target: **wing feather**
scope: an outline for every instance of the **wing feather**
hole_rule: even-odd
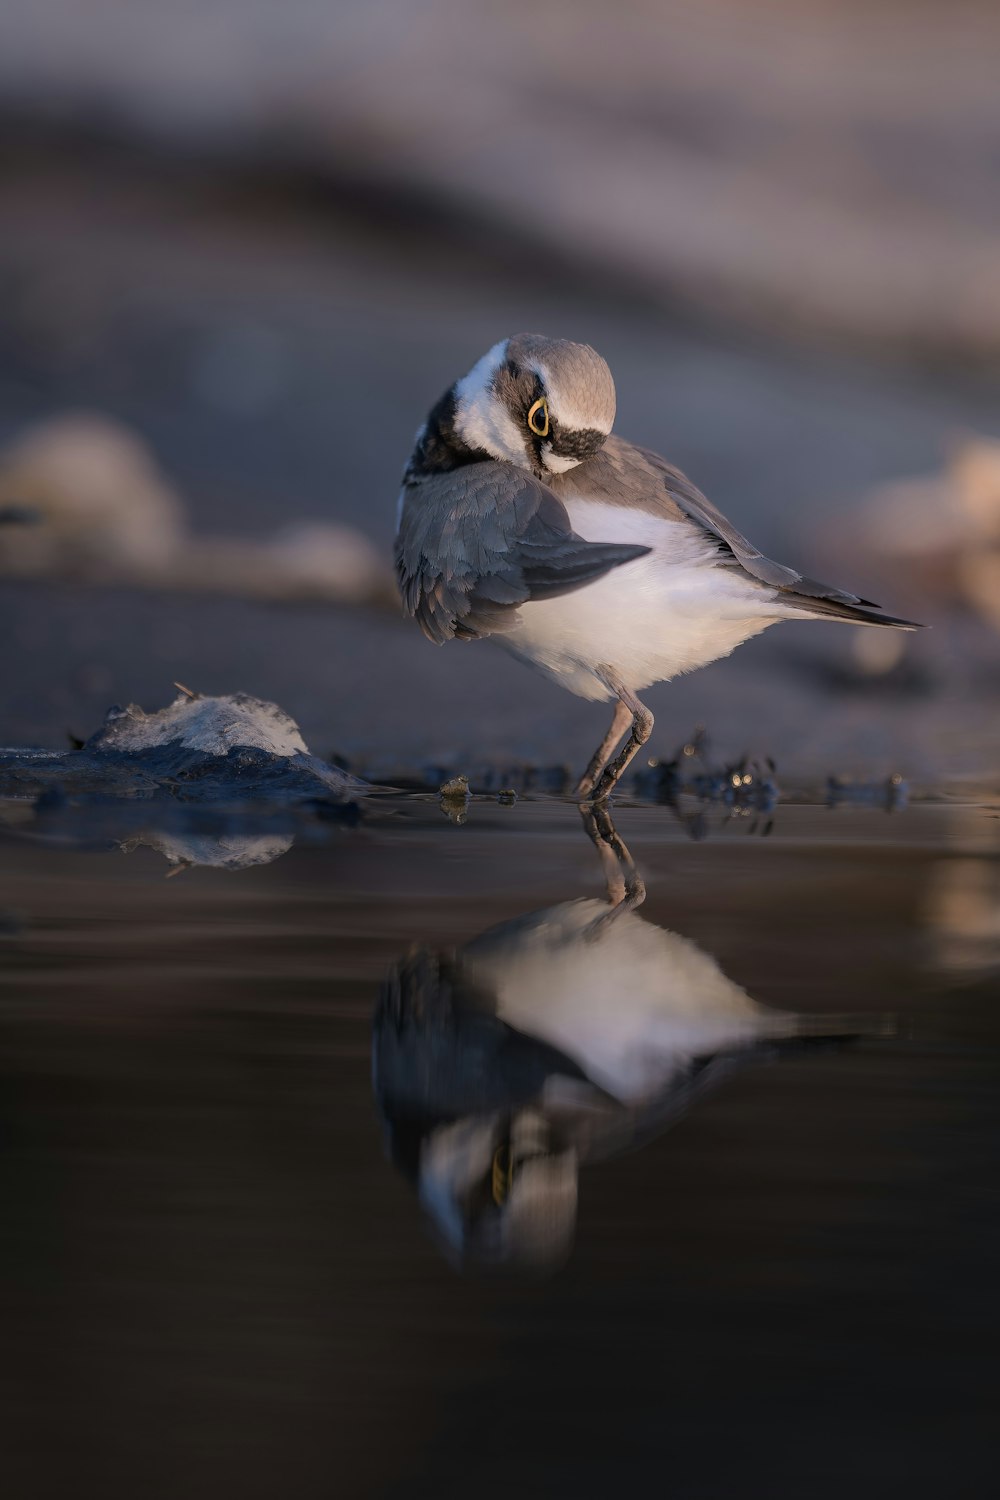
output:
[[[650,449],[634,449],[652,474],[658,475],[664,496],[662,513],[678,512],[716,538],[740,568],[753,579],[778,591],[786,607],[809,614],[905,629],[919,629],[917,623],[882,613],[879,605],[847,591],[829,585],[804,575],[763,555],[683,473]],[[631,446],[618,440],[608,439],[626,449]]]
[[[589,542],[573,533],[565,508],[550,490],[528,473],[501,462],[481,462],[441,474],[415,478],[405,485],[395,552],[399,588],[405,613],[416,618],[427,636],[438,644],[453,637],[474,638],[514,627],[519,604],[563,595],[599,578],[612,569],[649,552],[644,546]]]

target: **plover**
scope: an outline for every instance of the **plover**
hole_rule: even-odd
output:
[[[763,556],[682,473],[662,457],[612,434],[616,402],[614,382],[605,360],[588,345],[522,333],[497,343],[437,402],[420,431],[404,474],[394,555],[404,610],[434,643],[491,637],[585,700],[616,700],[612,723],[576,789],[579,797],[605,800],[650,734],[654,718],[637,693],[727,655],[739,644],[781,620],[819,618],[910,630],[916,623],[883,614],[873,602],[808,578]]]
[[[716,960],[688,938],[636,915],[642,884],[604,806],[584,812],[595,820],[590,831],[604,864],[608,898],[570,900],[505,921],[454,951],[414,948],[389,972],[373,1018],[373,1086],[392,1161],[413,1183],[448,1252],[461,1263],[543,1269],[564,1260],[573,1239],[579,1167],[613,1157],[667,1129],[714,1086],[740,1067],[795,1052],[812,1043],[886,1034],[886,1018],[799,1014],[760,1004],[723,972]]]

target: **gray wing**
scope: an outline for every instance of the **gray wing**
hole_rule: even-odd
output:
[[[405,613],[416,617],[426,635],[437,644],[454,637],[474,638],[509,629],[516,625],[518,605],[565,594],[598,579],[611,569],[648,553],[648,547],[588,542],[573,533],[566,510],[550,489],[526,472],[498,461],[471,464],[444,474],[412,479],[404,488],[395,554],[398,582]]]
[[[914,623],[883,614],[875,604],[849,592],[821,583],[764,556],[680,471],[652,450],[638,448],[612,435],[598,455],[567,475],[552,487],[557,491],[564,486],[583,498],[602,499],[648,511],[673,520],[687,520],[717,541],[725,560],[739,567],[754,580],[780,591],[787,607],[813,614],[914,629]]]
[[[683,473],[649,450],[639,450],[651,469],[660,473],[668,497],[691,519],[722,541],[745,571],[762,582],[780,589],[791,589],[798,593],[811,594],[854,605],[868,603],[855,595],[807,578],[795,570],[766,557],[691,483]]]
[[[686,512],[670,492],[664,480],[667,472],[688,484],[679,471],[673,470],[655,455],[637,447],[612,434],[593,457],[549,481],[554,493],[655,514],[671,520],[684,520]]]

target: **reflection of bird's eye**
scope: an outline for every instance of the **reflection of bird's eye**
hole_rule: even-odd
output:
[[[529,410],[527,416],[527,422],[530,429],[538,436],[545,437],[549,431],[549,416],[546,398],[542,397],[535,401]]]
[[[493,1157],[491,1180],[491,1193],[493,1201],[498,1207],[502,1207],[509,1194],[513,1173],[513,1162],[509,1144],[501,1144],[496,1150]]]

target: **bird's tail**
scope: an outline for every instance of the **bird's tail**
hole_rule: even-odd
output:
[[[799,592],[782,590],[779,597],[789,610],[807,617],[836,619],[851,623],[886,627],[903,630],[912,631],[924,628],[921,623],[885,614],[878,605],[866,600],[858,600],[851,602],[844,598],[807,595]]]
[[[775,1047],[780,1054],[799,1050],[847,1045],[866,1039],[896,1038],[899,1034],[899,1020],[893,1013],[852,1014],[848,1013],[805,1014],[800,1012],[778,1011],[771,1012],[762,1006],[759,1019],[761,1042],[766,1047]]]

